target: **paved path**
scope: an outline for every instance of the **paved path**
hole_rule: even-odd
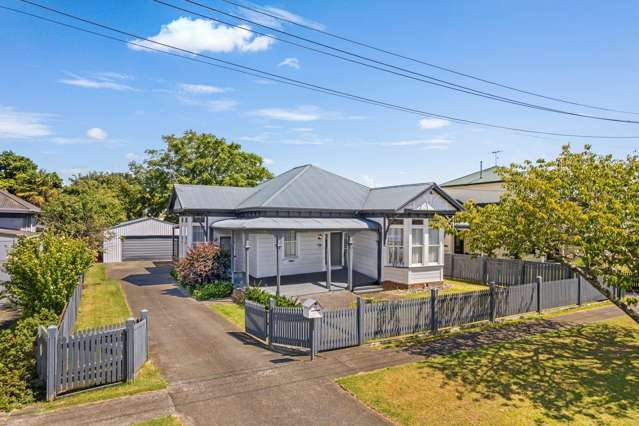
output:
[[[575,313],[539,323],[463,335],[439,340],[420,347],[388,350],[376,350],[365,346],[321,353],[312,364],[303,353],[278,354],[265,350],[226,321],[209,311],[205,305],[187,297],[174,285],[169,275],[170,267],[148,262],[134,262],[109,265],[109,276],[121,279],[131,308],[135,311],[145,308],[150,310],[150,355],[169,382],[168,390],[64,410],[35,417],[26,413],[10,418],[10,424],[91,425],[125,425],[137,421],[175,413],[187,424],[205,425],[262,424],[334,424],[367,425],[386,424],[385,420],[363,406],[335,384],[333,379],[346,375],[419,360],[426,356],[448,353],[566,326],[620,316],[620,311],[613,307]]]

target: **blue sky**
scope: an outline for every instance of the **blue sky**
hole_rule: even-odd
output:
[[[420,117],[277,84],[156,53],[152,53],[0,11],[0,35],[4,42],[0,90],[0,149],[11,149],[66,177],[90,170],[126,171],[128,160],[142,158],[145,149],[162,147],[161,134],[180,134],[187,129],[215,133],[267,158],[268,165],[276,174],[300,164],[312,163],[366,184],[378,186],[423,181],[443,181],[477,170],[480,160],[492,166],[494,150],[502,150],[500,164],[554,156],[565,142],[578,147],[589,141],[598,152],[623,156],[637,149],[639,140],[611,141],[532,136],[506,131],[435,121],[420,123]],[[518,87],[576,101],[624,110],[639,111],[639,1],[617,1],[614,6],[600,1],[465,1],[445,2],[335,1],[277,1],[255,4],[292,13],[309,24],[403,54]],[[639,125],[610,123],[537,111],[462,94],[364,68],[249,34],[196,20],[195,16],[147,1],[50,1],[46,4],[147,37],[156,36],[212,56],[310,82],[419,109],[485,122],[559,132],[616,135],[639,135]],[[535,103],[582,112],[639,120],[639,115],[605,113],[520,95],[344,43],[286,24],[283,29],[441,78]],[[0,0],[0,4],[43,14],[47,13],[14,0]],[[236,14],[242,11],[216,0],[202,1]],[[180,0],[171,1],[190,10],[197,8]]]

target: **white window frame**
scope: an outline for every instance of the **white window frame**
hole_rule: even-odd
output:
[[[428,264],[427,259],[428,252],[427,251],[428,247],[427,242],[428,235],[427,234],[427,219],[414,219],[410,218],[410,266],[423,266]],[[413,248],[417,248],[415,247],[420,247],[422,251],[422,261],[418,263],[414,261],[413,256]],[[422,237],[422,243],[418,245],[413,243],[413,230],[419,230]],[[422,224],[413,224],[413,220],[422,220]]]
[[[405,267],[407,259],[406,252],[406,243],[405,228],[404,224],[391,224],[388,229],[388,233],[397,228],[402,238],[402,245],[391,244],[387,238],[386,251],[386,266],[395,267]],[[401,262],[393,264],[390,260],[391,256],[390,254],[392,250],[400,254],[401,256]]]
[[[282,236],[283,245],[282,254],[283,259],[290,259],[297,258],[299,254],[299,243],[298,232],[294,230],[290,230],[284,232]],[[290,255],[287,255],[287,244],[290,244],[294,242],[293,246],[295,250],[294,254]],[[292,232],[294,236],[294,240],[292,239],[287,240],[287,238]]]
[[[425,255],[428,262],[425,264],[432,265],[443,265],[443,255],[442,251],[444,240],[441,229],[432,228],[430,219],[427,224],[425,237],[426,249]],[[438,262],[430,262],[430,251],[432,247],[437,247],[438,257]],[[432,244],[430,240],[430,229],[438,231],[438,238],[439,242],[436,244]]]

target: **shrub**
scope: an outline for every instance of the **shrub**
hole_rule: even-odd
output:
[[[245,290],[245,299],[261,304],[267,307],[270,299],[275,299],[276,303],[276,306],[283,307],[297,307],[301,305],[296,300],[283,296],[277,296],[267,292],[257,287],[250,287]]]
[[[7,411],[36,401],[40,390],[37,384],[37,376],[35,366],[35,342],[39,325],[46,326],[54,324],[58,321],[58,315],[51,311],[44,310],[34,316],[22,318],[11,328],[0,330],[0,411]]]
[[[206,283],[201,285],[196,288],[193,292],[193,296],[198,300],[207,300],[223,298],[230,296],[233,290],[233,286],[231,282],[217,281],[218,282]]]
[[[84,241],[55,234],[50,231],[36,237],[22,237],[10,252],[5,268],[12,278],[5,285],[8,299],[21,308],[24,315],[29,316],[42,310],[50,310],[60,314],[73,291],[77,285],[80,275],[91,266],[95,258],[95,252],[89,248]]]
[[[180,284],[187,286],[196,286],[208,282],[225,278],[228,274],[230,267],[230,256],[227,252],[220,250],[219,246],[212,243],[200,244],[189,249],[187,256],[178,262],[176,266],[177,277]]]

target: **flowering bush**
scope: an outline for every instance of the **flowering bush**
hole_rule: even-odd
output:
[[[230,255],[224,251],[220,250],[219,246],[212,243],[200,244],[189,249],[186,257],[178,262],[176,266],[177,277],[180,284],[191,287],[200,285],[204,283],[221,279],[225,277],[228,273],[230,262]]]

